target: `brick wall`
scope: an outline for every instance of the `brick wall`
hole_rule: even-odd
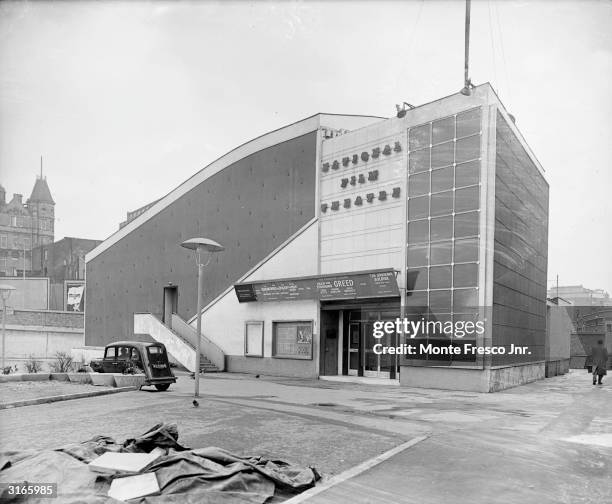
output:
[[[41,326],[48,327],[62,327],[84,329],[84,313],[57,311],[16,310],[14,312],[7,314],[6,323],[8,325]]]

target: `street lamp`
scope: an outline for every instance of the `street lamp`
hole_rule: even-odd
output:
[[[12,291],[17,290],[13,286],[6,284],[0,284],[0,296],[2,299],[3,306],[2,329],[2,371],[5,367],[5,336],[6,314],[6,303]]]
[[[199,398],[200,353],[201,351],[201,322],[202,300],[202,280],[204,267],[208,265],[212,258],[212,254],[218,252],[225,250],[220,244],[212,240],[205,238],[193,238],[183,242],[181,246],[188,249],[196,251],[196,260],[198,267],[197,307],[197,326],[195,376],[195,389],[194,396]]]

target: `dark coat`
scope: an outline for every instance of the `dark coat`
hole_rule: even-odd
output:
[[[592,354],[592,365],[594,370],[597,369],[597,373],[605,375],[606,373],[608,357],[608,353],[606,348],[601,346],[593,347]]]

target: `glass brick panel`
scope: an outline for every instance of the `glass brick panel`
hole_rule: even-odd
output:
[[[455,172],[455,187],[462,187],[477,184],[480,179],[480,161],[476,160],[477,161],[473,161],[456,165]]]
[[[460,311],[464,308],[472,308],[478,306],[478,289],[455,289],[453,292],[453,311]]]
[[[428,273],[427,268],[412,268],[407,270],[407,274],[406,278],[407,282],[407,290],[411,291],[416,290],[427,289],[428,285],[428,281],[427,276]]]
[[[452,238],[453,219],[452,215],[431,219],[431,229],[430,236],[432,241],[444,240]]]
[[[407,290],[406,295],[406,306],[415,307],[423,307],[427,306],[428,302],[428,296],[426,291],[415,291],[417,292]]]
[[[432,147],[431,152],[431,165],[432,169],[433,169],[450,165],[453,163],[454,155],[454,142],[451,141]]]
[[[478,264],[472,263],[468,264],[460,264],[454,266],[453,277],[453,287],[476,287],[478,280]]]
[[[444,192],[438,193],[431,195],[431,217],[435,216],[451,214],[453,210],[453,191],[448,191]]]
[[[448,167],[435,170],[431,172],[431,192],[437,192],[452,189],[453,185],[453,166],[448,166]]]
[[[455,215],[455,225],[454,236],[457,238],[463,237],[474,236],[478,235],[479,229],[479,212],[470,212],[468,213]]]
[[[421,220],[419,221],[411,221],[408,226],[408,241],[412,244],[422,242],[427,242],[429,233],[429,220]]]
[[[438,312],[443,313],[447,313],[451,311],[451,290],[442,290],[440,291],[430,291],[430,296],[429,305],[432,310]]]
[[[475,136],[468,137],[461,139],[457,140],[456,145],[456,156],[455,161],[457,164],[468,161],[480,158],[480,135],[473,135]]]
[[[472,210],[475,210],[479,208],[479,200],[480,186],[474,186],[469,188],[457,189],[455,192],[455,211],[460,212]]]
[[[407,253],[408,255],[407,259],[407,263],[408,267],[427,266],[429,259],[429,245],[426,243],[422,244],[414,245],[409,245]]]
[[[410,129],[409,136],[409,147],[410,151],[411,151],[427,147],[429,147],[431,143],[430,128],[430,124],[427,124]]]
[[[408,186],[409,190],[409,196],[417,196],[430,193],[430,174],[427,170],[427,172],[417,174],[410,177]]]
[[[419,197],[410,198],[408,202],[408,219],[413,220],[423,218],[428,216],[429,212],[429,196],[425,196]]]
[[[409,173],[416,173],[425,171],[429,170],[430,166],[430,149],[417,150],[419,151],[410,152],[409,157]]]
[[[456,122],[456,137],[460,138],[472,135],[480,132],[481,124],[481,115],[480,108],[476,108],[468,111],[457,114]]]
[[[430,256],[431,264],[449,264],[453,261],[451,260],[452,254],[452,241],[445,241],[443,242],[437,242],[431,244],[431,249]]]
[[[430,268],[429,273],[429,285],[430,289],[449,288],[451,287],[451,282],[452,278],[451,271],[451,266],[436,266]]]
[[[474,238],[469,239],[455,240],[454,243],[454,257],[453,262],[458,263],[465,262],[478,261],[478,239]]]
[[[436,144],[446,142],[454,139],[455,135],[455,117],[449,117],[444,119],[439,120],[432,123],[432,144]]]

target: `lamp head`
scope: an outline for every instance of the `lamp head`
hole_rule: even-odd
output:
[[[409,103],[405,102],[403,102],[402,106],[396,104],[397,114],[396,113],[397,118],[404,118],[408,109],[413,109],[416,107],[415,106]]]
[[[216,242],[210,239],[204,238],[193,238],[185,241],[180,245],[183,247],[192,250],[197,250],[211,252],[220,252],[226,249],[223,246]]]

